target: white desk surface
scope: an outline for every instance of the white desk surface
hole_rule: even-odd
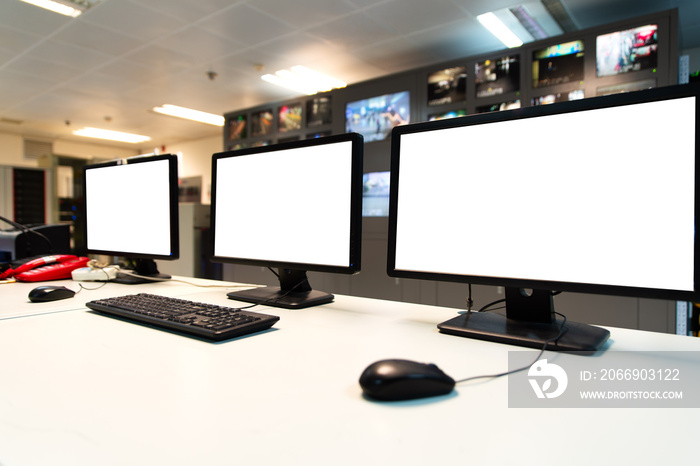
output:
[[[376,360],[395,357],[435,363],[455,378],[507,370],[507,354],[513,347],[439,334],[436,324],[456,314],[452,309],[340,296],[331,304],[299,311],[260,307],[259,311],[281,316],[281,320],[268,332],[219,343],[209,343],[97,315],[82,307],[89,293],[85,293],[76,310],[0,320],[0,465],[242,465],[547,464],[697,464],[698,409],[508,409],[506,377],[458,386],[453,394],[443,397],[386,404],[364,399],[357,381],[363,369]],[[700,351],[700,339],[612,328],[610,351],[635,350]],[[139,291],[173,294],[194,300],[231,305],[223,290],[184,289],[174,285],[139,285]],[[111,283],[98,294],[113,294]]]

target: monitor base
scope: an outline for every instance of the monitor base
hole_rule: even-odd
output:
[[[556,320],[552,323],[545,323],[529,322],[510,319],[502,315],[488,312],[467,312],[437,325],[441,333],[458,336],[540,349],[544,346],[545,342],[556,337],[559,333],[563,320]],[[605,329],[590,325],[566,321],[565,326],[566,330],[556,342],[549,342],[546,350],[557,351],[574,351],[592,353],[600,350],[609,337],[610,332]]]
[[[246,302],[290,309],[299,309],[328,303],[333,301],[335,295],[317,290],[301,291],[282,291],[281,287],[271,286],[263,287],[246,290],[229,292],[227,295],[230,299]]]
[[[145,275],[141,275],[137,276],[123,273],[118,273],[116,278],[109,280],[114,283],[133,285],[138,284],[142,284],[153,283],[157,281],[167,280],[173,278],[169,275],[160,273]]]

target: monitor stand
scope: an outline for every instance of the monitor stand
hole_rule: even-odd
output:
[[[550,290],[530,290],[508,287],[506,291],[506,316],[490,312],[468,312],[437,325],[441,333],[514,345],[541,349],[547,342],[547,350],[558,351],[575,351],[589,353],[597,352],[609,338],[610,332],[600,327],[568,321],[564,323],[565,329],[562,335],[555,341],[549,341],[558,336],[564,320],[555,318],[552,294]]]
[[[155,281],[159,281],[171,279],[170,275],[160,273],[154,260],[150,259],[134,259],[134,265],[133,275],[122,273],[118,273],[116,278],[110,281],[117,283],[134,285],[139,284],[154,283]]]
[[[280,287],[270,286],[262,287],[226,293],[228,297],[235,300],[290,309],[299,309],[328,303],[334,300],[333,294],[311,289],[305,270],[279,269],[279,275]]]

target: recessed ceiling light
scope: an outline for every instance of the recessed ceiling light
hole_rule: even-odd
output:
[[[89,127],[86,127],[81,129],[73,131],[73,134],[86,137],[132,143],[137,143],[149,141],[151,138],[147,136],[101,129]]]
[[[509,48],[514,48],[522,45],[523,41],[498,18],[493,12],[490,12],[477,16],[477,20],[502,42]]]
[[[82,0],[21,0],[21,1],[67,16],[76,17],[95,4],[98,1]]]
[[[158,113],[208,124],[218,126],[223,126],[225,120],[223,116],[200,111],[168,104],[165,104],[159,107],[154,107],[153,110]]]
[[[260,77],[267,82],[299,92],[309,95],[346,87],[347,83],[303,66],[298,65],[291,68],[291,70],[280,70],[274,74],[266,74]]]

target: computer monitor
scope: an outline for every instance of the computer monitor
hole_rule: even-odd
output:
[[[134,261],[134,275],[120,274],[115,281],[131,284],[153,282],[148,279],[167,279],[171,276],[159,273],[154,260],[173,260],[179,258],[178,173],[177,155],[163,155],[136,157],[85,166],[84,172],[85,232],[87,253],[117,256],[121,256]]]
[[[538,348],[547,341],[564,333],[547,347],[552,350],[597,351],[610,335],[602,328],[567,321],[562,329],[563,320],[555,317],[551,290],[692,301],[697,301],[698,253],[695,238],[697,222],[698,87],[692,85],[663,88],[398,127],[392,133],[388,269],[389,276],[502,286],[506,287],[506,316],[489,312],[466,312],[437,326],[444,333]]]
[[[211,227],[214,261],[266,267],[279,269],[280,287],[265,287],[227,293],[232,299],[287,308],[302,308],[333,301],[333,294],[311,289],[305,271],[353,274],[359,272],[361,265],[362,177],[363,137],[356,133],[338,135],[213,154]]]

